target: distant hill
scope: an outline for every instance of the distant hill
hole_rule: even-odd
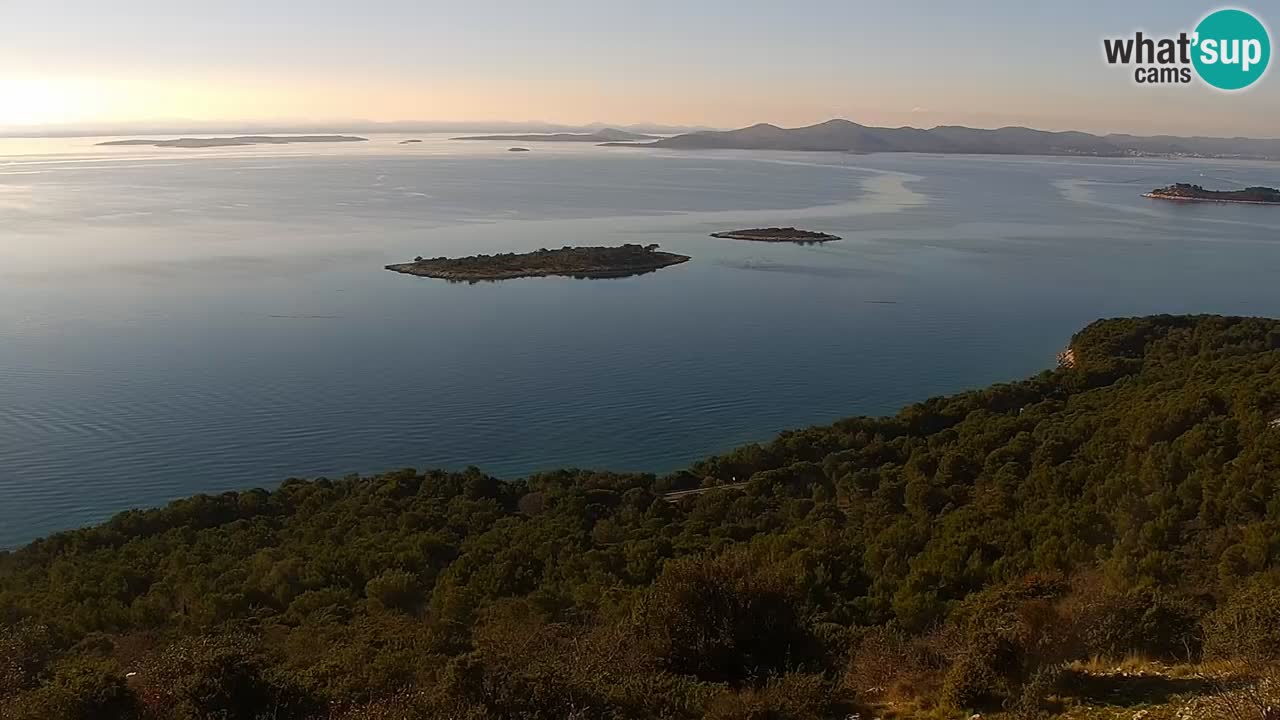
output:
[[[197,138],[183,138],[167,140],[141,139],[119,140],[96,143],[100,146],[144,146],[186,148],[201,148],[241,146],[266,144],[315,143],[346,142],[367,142],[367,138],[353,136],[333,135],[309,135],[307,136],[248,136]]]
[[[534,142],[592,142],[596,143],[617,142],[655,141],[662,139],[657,136],[642,134],[611,128],[606,128],[587,133],[564,133],[497,135],[470,136],[451,138],[455,140],[484,140]]]
[[[836,119],[815,125],[796,128],[783,128],[768,124],[759,124],[737,130],[695,132],[658,140],[643,146],[682,149],[761,149],[803,151],[833,151],[863,153],[890,152],[1095,156],[1176,156],[1280,160],[1280,139],[1144,137],[1125,135],[1100,136],[1076,131],[1052,132],[1020,127],[977,129],[958,126],[940,126],[928,130],[908,127],[886,128],[865,126],[848,120]]]
[[[375,122],[364,120],[338,122],[285,123],[277,122],[202,122],[162,123],[152,122],[105,125],[59,124],[54,123],[37,126],[6,125],[0,120],[0,137],[180,137],[270,135],[310,135],[348,133],[359,134],[380,133],[406,134],[435,133],[467,134],[516,133],[593,133],[603,129],[619,129],[631,132],[663,136],[723,128],[691,125],[670,125],[651,123],[622,124],[603,122],[575,125],[537,121],[413,121]]]

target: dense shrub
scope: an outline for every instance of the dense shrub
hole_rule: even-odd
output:
[[[1204,623],[1204,647],[1206,656],[1214,658],[1243,658],[1256,661],[1280,660],[1280,584],[1275,577],[1263,577],[1245,585],[1232,595],[1219,607],[1207,616]]]
[[[142,711],[138,698],[126,682],[123,672],[114,663],[100,660],[76,658],[59,664],[53,671],[49,680],[38,690],[10,699],[0,711],[0,718],[7,720],[140,720]]]
[[[796,581],[778,567],[762,567],[745,552],[733,552],[714,557],[699,557],[669,562],[639,609],[638,624],[651,652],[671,671],[713,681],[742,681],[752,677],[810,666],[817,658],[818,643],[804,614],[805,610]]]
[[[1005,706],[1013,720],[1043,720],[1051,716],[1059,707],[1051,698],[1058,689],[1062,672],[1061,666],[1049,665],[1038,668],[1018,691],[1015,695],[1005,702]]]
[[[56,653],[53,635],[47,626],[29,622],[22,622],[8,627],[0,626],[0,704],[6,698],[38,685],[40,677]]]
[[[403,571],[389,570],[368,581],[365,587],[365,594],[374,608],[385,611],[413,612],[422,600],[417,578],[413,574]]]
[[[993,653],[978,651],[966,653],[955,660],[945,675],[941,698],[944,705],[956,709],[998,708],[1017,691],[1017,686],[997,669],[998,661],[996,657],[1003,648]]]
[[[955,658],[945,677],[942,694],[944,704],[957,709],[985,709],[1000,708],[1020,697],[1025,683],[1043,670],[1057,666],[1070,656],[1070,643],[1066,620],[1053,604],[1066,590],[1065,585],[1058,580],[1033,577],[1019,583],[982,592],[965,601],[953,616],[950,631],[957,639]]]
[[[898,687],[917,688],[925,677],[944,669],[947,663],[941,648],[934,642],[935,638],[910,636],[898,628],[887,626],[876,626],[862,630],[849,657],[841,685],[860,698],[875,698],[891,695]]]
[[[191,638],[170,646],[138,671],[137,681],[146,711],[153,717],[164,717],[176,720],[257,720],[264,712],[274,719],[305,718],[317,709],[317,703],[289,682],[277,676],[256,641],[243,633]]]
[[[1206,609],[1191,599],[1173,592],[1145,588],[1124,592],[1103,594],[1086,598],[1073,607],[1075,631],[1082,642],[1084,654],[1114,658],[1135,654],[1166,661],[1191,661],[1199,658],[1201,643],[1199,623]]]

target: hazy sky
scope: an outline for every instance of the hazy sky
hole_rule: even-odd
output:
[[[794,126],[840,117],[876,125],[1025,125],[1050,129],[1259,136],[1280,136],[1280,73],[1273,69],[1254,89],[1226,95],[1200,86],[1145,87],[1134,84],[1131,71],[1104,65],[1102,37],[1187,30],[1218,4],[1185,0],[968,0],[875,0],[695,0],[622,3],[609,0],[362,0],[0,0],[0,127],[131,123],[156,121],[537,120],[566,123],[601,121],[739,126],[761,121]],[[1248,7],[1269,23],[1280,23],[1280,3],[1271,0]]]

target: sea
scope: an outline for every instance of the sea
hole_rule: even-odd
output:
[[[1217,188],[1280,184],[1280,164],[1204,159],[1119,159],[664,150],[525,142],[532,152],[512,153],[511,142],[450,140],[446,135],[374,135],[364,143],[186,149],[96,145],[112,138],[0,139],[0,548],[189,495],[274,486],[289,477],[340,477],[406,468],[479,469],[505,479],[563,467],[662,473],[783,431],[858,415],[888,415],[915,401],[1029,376],[1052,367],[1073,333],[1097,318],[1162,313],[1213,313],[1280,316],[1280,207],[1146,200],[1141,193],[1177,181]],[[652,273],[623,279],[534,278],[472,285],[391,273],[383,265],[413,258],[622,243],[656,244],[693,260]],[[842,236],[826,245],[768,244],[710,238],[711,232],[759,226],[795,226]]]

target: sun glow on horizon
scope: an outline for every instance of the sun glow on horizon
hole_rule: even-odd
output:
[[[256,111],[286,109],[298,101],[297,94],[274,92],[246,78],[232,75],[183,78],[161,72],[145,77],[105,75],[88,78],[73,76],[0,76],[0,128],[27,128],[108,124],[120,122],[220,120],[253,117]]]
[[[16,126],[58,124],[83,120],[101,114],[104,109],[103,94],[94,84],[77,79],[61,78],[0,77],[0,126]]]

